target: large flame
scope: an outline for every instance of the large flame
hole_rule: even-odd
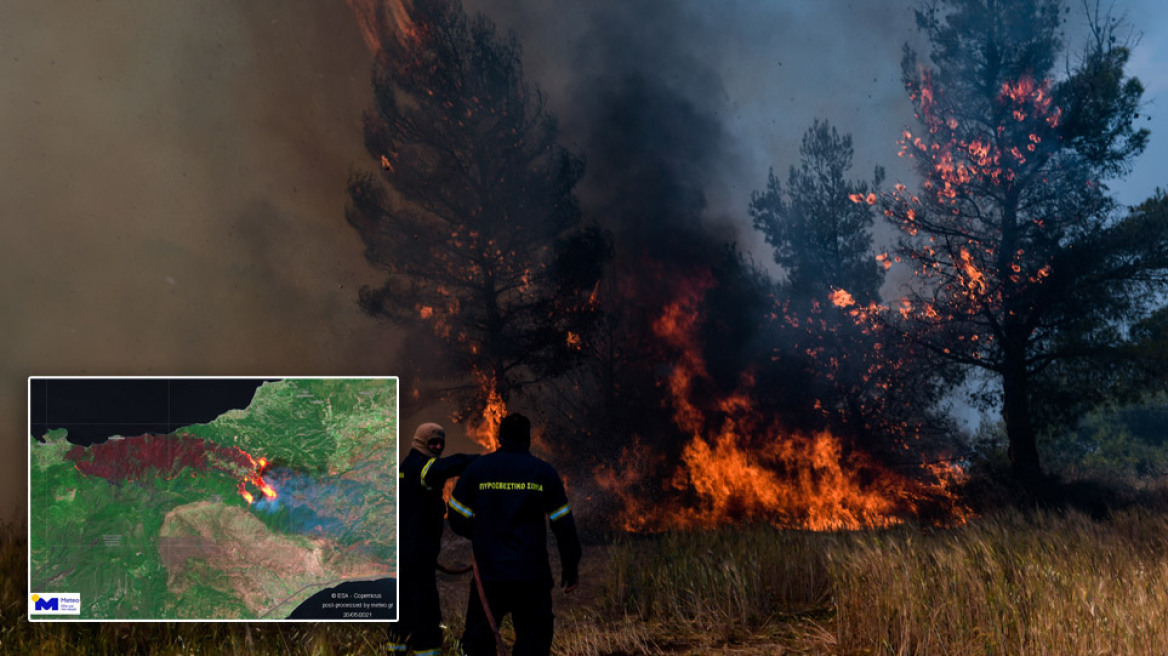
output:
[[[689,282],[653,325],[655,335],[680,353],[666,382],[675,425],[688,436],[679,461],[661,489],[645,493],[642,481],[659,479],[664,460],[638,441],[623,451],[618,468],[601,468],[596,477],[601,486],[617,495],[623,505],[618,520],[623,529],[636,531],[710,527],[730,521],[766,521],[779,526],[819,530],[833,530],[888,526],[929,512],[941,515],[940,523],[960,523],[969,512],[958,500],[952,484],[963,474],[955,465],[922,465],[920,476],[911,477],[892,472],[861,451],[850,450],[828,431],[807,436],[783,430],[780,419],[766,416],[752,392],[754,382],[750,374],[743,376],[737,390],[721,398],[699,400],[694,389],[710,381],[697,337],[703,296],[713,285],[712,276],[703,276]]]

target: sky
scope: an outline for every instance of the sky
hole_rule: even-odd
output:
[[[0,242],[0,515],[25,512],[27,375],[395,375],[396,330],[359,313],[356,290],[379,279],[344,219],[345,181],[352,168],[374,168],[362,145],[361,114],[370,103],[370,58],[345,0],[61,0],[0,2],[0,207],[4,212]],[[868,178],[875,164],[889,166],[889,183],[912,178],[896,161],[896,138],[913,117],[899,74],[900,46],[916,39],[908,2],[726,0],[716,3],[693,0],[465,0],[468,9],[484,12],[523,43],[528,81],[542,88],[568,147],[585,147],[598,128],[586,109],[617,73],[653,76],[717,128],[720,145],[705,157],[705,218],[720,225],[762,264],[771,254],[750,227],[745,207],[772,165],[782,180],[812,119],[825,118],[856,139],[855,177]],[[1152,129],[1151,145],[1126,179],[1111,184],[1120,201],[1134,205],[1168,181],[1168,6],[1155,0],[1116,4],[1141,33],[1129,70],[1146,84],[1143,125]]]

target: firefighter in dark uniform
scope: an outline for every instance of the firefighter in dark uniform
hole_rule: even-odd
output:
[[[449,520],[453,531],[472,540],[474,558],[495,626],[510,612],[515,632],[514,656],[546,656],[550,650],[553,635],[552,590],[554,583],[548,559],[546,529],[549,519],[562,560],[562,585],[568,593],[577,586],[581,549],[571,508],[560,476],[551,465],[529,453],[531,421],[517,413],[504,418],[499,428],[500,449],[482,456],[466,469],[451,494]],[[467,656],[496,655],[495,638],[473,580],[462,643]]]
[[[435,571],[440,550],[445,511],[443,488],[448,479],[459,475],[478,455],[454,454],[445,458],[439,457],[445,448],[445,431],[439,424],[425,423],[416,428],[410,452],[399,466],[399,580],[400,588],[399,621],[391,626],[389,652],[403,654],[411,647],[417,656],[439,656],[442,643],[441,616]]]

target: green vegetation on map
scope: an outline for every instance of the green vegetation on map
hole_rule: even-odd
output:
[[[385,435],[396,435],[396,381],[381,379],[358,380],[338,379],[291,379],[261,385],[248,409],[228,411],[211,423],[186,427],[178,431],[192,434],[229,446],[237,446],[252,454],[306,473],[338,472],[354,466],[384,448]]]
[[[207,424],[184,427],[157,439],[186,440],[186,452],[207,453],[197,465],[165,470],[110,467],[109,471],[137,471],[138,475],[122,477],[84,473],[92,451],[67,442],[66,430],[53,430],[41,441],[30,437],[30,589],[81,593],[84,619],[281,619],[316,591],[347,581],[395,576],[397,387],[395,380],[295,379],[263,384],[247,409],[230,411]],[[277,490],[277,498],[266,501],[247,470],[230,459],[248,461],[232,447],[272,463],[262,479]],[[125,438],[126,458],[134,458],[142,438]],[[240,493],[241,485],[255,497],[251,504]]]

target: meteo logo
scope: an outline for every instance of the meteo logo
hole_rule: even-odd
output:
[[[48,593],[32,593],[29,598],[29,613],[40,615],[80,615],[80,593],[64,593],[50,592]]]

